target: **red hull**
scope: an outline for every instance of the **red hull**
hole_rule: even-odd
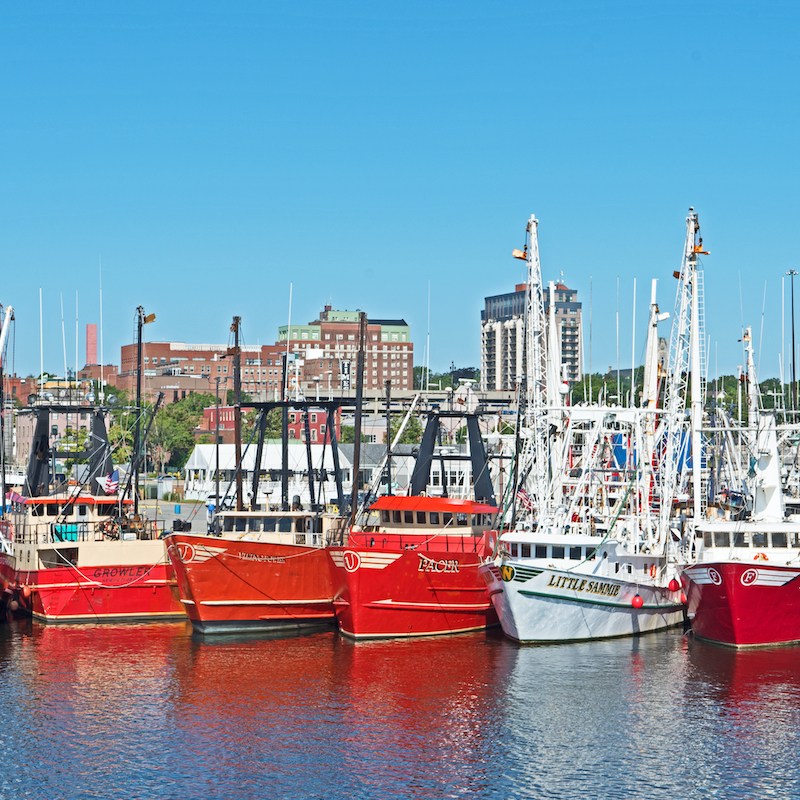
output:
[[[446,542],[440,537],[436,550],[424,542],[417,548],[403,549],[391,546],[391,536],[381,535],[381,547],[369,546],[375,535],[351,532],[348,546],[329,548],[334,579],[336,616],[342,633],[352,638],[374,638],[440,635],[479,630],[498,623],[484,582],[478,573],[478,567],[489,553],[481,537]]]
[[[703,639],[734,647],[751,647],[800,643],[800,568],[738,562],[698,563],[683,570],[683,580],[688,598],[688,612],[695,635]]]
[[[335,625],[332,584],[326,551],[320,548],[176,533],[168,536],[168,553],[175,570],[182,602],[195,629],[203,633],[229,633],[251,631],[286,631],[316,628]]]
[[[176,595],[173,570],[168,564],[160,563],[155,565],[114,565],[99,567],[82,567],[80,576],[69,567],[17,572],[16,579],[21,588],[18,594],[20,603],[37,619],[46,622],[106,622],[183,619],[185,615]]]

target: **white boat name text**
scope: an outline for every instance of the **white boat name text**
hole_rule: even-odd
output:
[[[420,561],[418,567],[418,571],[423,572],[448,573],[459,573],[459,562],[455,559],[441,560],[436,560],[428,558],[422,554],[418,554]]]

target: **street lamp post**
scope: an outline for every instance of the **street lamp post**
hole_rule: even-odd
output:
[[[799,273],[794,268],[785,273],[791,277],[791,329],[792,351],[792,385],[791,389],[792,407],[793,412],[797,410],[797,394],[796,371],[796,357],[795,334],[794,288],[794,277]]]

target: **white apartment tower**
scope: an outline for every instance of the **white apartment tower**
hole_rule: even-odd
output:
[[[513,292],[485,298],[485,306],[481,313],[481,390],[486,391],[509,391],[515,388],[521,375],[523,363],[524,317],[526,284],[518,284]],[[582,337],[581,304],[577,298],[577,292],[560,282],[555,285],[555,321],[558,328],[562,364],[568,381],[574,383],[582,378]],[[549,308],[549,292],[545,290],[545,309]]]

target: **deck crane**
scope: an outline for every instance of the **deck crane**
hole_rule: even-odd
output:
[[[665,402],[665,438],[664,455],[661,464],[661,521],[663,531],[668,527],[673,499],[679,490],[680,463],[686,456],[685,440],[686,436],[685,413],[687,403],[690,402],[690,421],[693,486],[693,512],[695,520],[700,519],[704,505],[704,495],[702,481],[702,443],[701,430],[705,382],[703,274],[698,264],[698,256],[708,254],[704,248],[697,211],[690,207],[686,222],[686,235],[680,272],[674,273],[679,282],[670,339]]]
[[[538,238],[538,220],[531,214],[526,227],[526,241],[524,250],[512,250],[513,257],[526,262],[527,272],[524,321],[523,356],[521,360],[522,372],[519,378],[519,401],[515,474],[515,490],[511,524],[515,525],[517,516],[517,493],[530,486],[530,497],[536,509],[541,509],[548,496],[548,455],[547,438],[549,433],[548,414],[548,383],[547,328],[544,307],[544,288],[542,279]]]

